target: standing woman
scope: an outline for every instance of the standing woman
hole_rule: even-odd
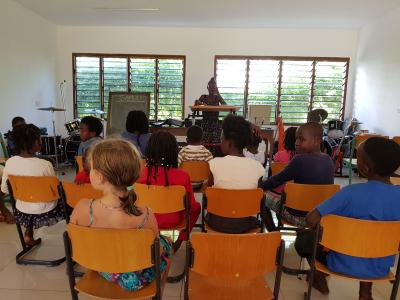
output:
[[[203,131],[203,143],[208,144],[220,144],[221,132],[222,128],[219,119],[219,112],[217,111],[215,112],[203,112],[203,121],[202,125]],[[225,105],[226,103],[223,99],[219,93],[215,79],[211,78],[209,82],[207,87],[209,94],[207,95],[203,95],[196,101],[195,105],[200,105],[202,104],[216,106],[220,105]]]

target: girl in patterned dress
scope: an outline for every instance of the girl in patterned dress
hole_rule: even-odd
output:
[[[97,200],[89,199],[85,199],[80,201],[75,208],[71,216],[70,222],[81,226],[104,228],[131,229],[129,228],[140,229],[145,228],[153,230],[156,235],[160,237],[161,251],[161,271],[165,270],[171,251],[171,242],[166,238],[160,235],[156,219],[150,208],[135,205],[137,197],[131,185],[139,178],[141,166],[141,157],[139,152],[130,142],[120,139],[111,139],[100,142],[90,149],[88,159],[90,167],[90,181],[94,188],[103,192],[103,197]],[[109,281],[116,283],[124,289],[130,291],[134,291],[142,289],[155,280],[156,273],[154,267],[123,273],[110,273],[100,272],[100,275]]]

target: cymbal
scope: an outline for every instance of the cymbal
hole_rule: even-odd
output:
[[[84,111],[85,113],[100,114],[104,114],[104,111],[97,109],[85,109]]]
[[[66,111],[66,109],[62,108],[50,107],[47,107],[43,108],[37,108],[37,110],[48,111],[52,112],[57,111]]]

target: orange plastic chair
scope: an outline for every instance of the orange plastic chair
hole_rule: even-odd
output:
[[[78,167],[78,172],[80,172],[84,171],[83,162],[83,157],[79,155],[75,156],[76,163]]]
[[[400,145],[400,136],[395,136],[391,139],[394,141],[398,144]]]
[[[26,202],[37,203],[60,201],[60,197],[58,191],[58,180],[56,176],[16,176],[10,175],[8,178],[8,187],[13,208],[15,209],[16,199]],[[32,250],[40,245],[42,239],[38,239],[39,243],[33,246],[30,246],[25,243],[24,235],[20,224],[16,220],[16,225],[23,250],[17,254],[16,261],[18,264],[31,265],[37,265],[56,266],[65,261],[65,257],[54,260],[40,260],[23,258],[24,256]]]
[[[273,176],[279,173],[285,168],[287,167],[288,163],[278,162],[272,162],[271,165],[271,176]]]
[[[102,196],[102,192],[95,190],[91,184],[76,184],[72,182],[62,181],[59,187],[59,191],[63,202],[65,215],[67,223],[69,223],[69,214],[67,213],[69,209],[68,206],[74,208],[80,200],[85,199],[97,199]]]
[[[151,229],[118,229],[90,228],[68,223],[67,230],[64,234],[64,243],[66,251],[67,263],[67,271],[72,299],[77,300],[79,293],[102,299],[143,299],[147,298],[162,299],[162,292],[169,269],[169,264],[162,275],[160,269],[160,242]],[[142,289],[138,291],[131,292],[123,290],[118,284],[109,282],[97,272],[121,273],[141,270],[155,266],[156,274],[156,280]],[[73,261],[75,261],[89,270],[77,283],[75,274],[73,268]]]
[[[400,177],[390,177],[390,180],[393,185],[400,185]]]
[[[189,232],[189,199],[183,186],[163,186],[140,184],[134,184],[134,189],[138,197],[137,204],[141,206],[148,206],[154,213],[163,214],[185,211],[185,217],[180,224],[169,228],[163,228],[160,230],[181,230],[183,229],[187,232]],[[182,273],[176,276],[167,278],[170,283],[180,281],[184,274]]]
[[[316,230],[316,236],[321,238],[315,240],[314,249],[311,264],[311,270],[308,291],[305,295],[305,299],[310,299],[311,295],[311,284],[316,270],[346,279],[368,282],[387,281],[394,281],[390,300],[395,300],[399,286],[400,272],[400,259],[397,265],[397,269],[395,277],[390,271],[385,277],[373,279],[368,279],[358,278],[332,272],[327,267],[316,260],[317,245],[318,243],[324,247],[336,252],[352,256],[363,258],[375,258],[395,255],[399,255],[400,237],[400,221],[376,221],[362,220],[332,215],[323,216]]]
[[[233,300],[252,299],[278,299],[279,293],[285,247],[280,232],[249,234],[237,234],[193,233],[190,242],[187,246],[187,253],[189,260],[186,266],[185,287],[185,299],[195,300],[200,299],[214,300],[225,299]],[[276,271],[274,289],[273,292],[265,280],[265,274]]]
[[[189,175],[192,185],[197,189],[202,188],[205,181],[208,180],[210,174],[210,170],[208,162],[202,161],[185,161],[180,164],[179,168],[187,172]]]
[[[313,210],[318,205],[331,197],[340,190],[340,185],[336,184],[321,185],[311,184],[307,184],[287,183],[285,187],[284,192],[282,195],[282,204],[287,208],[302,212],[307,213]],[[281,206],[277,213],[277,216],[280,230],[289,230],[294,228],[287,228],[282,226],[282,224],[287,224],[292,226],[294,225],[284,221],[282,217],[283,213],[283,206]]]
[[[261,217],[260,228],[252,230],[248,233],[264,232],[263,210],[264,204],[264,193],[262,189],[235,190],[221,189],[209,187],[208,186],[203,197],[202,210],[202,232],[218,232],[206,224],[205,219],[205,210],[210,213],[223,217],[232,218],[239,218],[248,217],[259,214]]]

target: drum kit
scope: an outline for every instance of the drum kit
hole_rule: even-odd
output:
[[[52,114],[52,130],[53,136],[43,135],[41,138],[42,142],[41,157],[52,160],[55,164],[55,168],[60,168],[60,162],[64,157],[66,165],[73,163],[78,152],[79,145],[81,141],[80,136],[80,119],[75,119],[64,124],[67,131],[68,136],[64,139],[61,138],[61,135],[56,135],[55,118],[54,113],[56,112],[67,111],[63,108],[49,107],[43,107],[36,110],[47,111]],[[104,111],[96,109],[85,109],[84,112],[89,114],[100,115],[104,114]]]

